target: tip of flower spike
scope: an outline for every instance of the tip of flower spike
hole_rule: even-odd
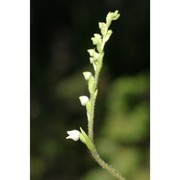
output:
[[[120,14],[118,10],[117,9],[114,13],[113,12],[114,16],[113,20],[117,20],[120,16]]]
[[[114,11],[116,12],[109,12],[106,17],[106,23],[110,25],[113,20],[117,20],[120,16],[120,15],[118,10]]]

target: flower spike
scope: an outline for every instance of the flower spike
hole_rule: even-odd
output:
[[[113,176],[120,180],[125,180],[121,175],[120,173],[119,173],[109,165],[102,160],[99,155],[96,149],[94,142],[94,134],[93,130],[94,118],[94,114],[96,98],[98,93],[98,86],[97,88],[99,76],[103,63],[104,52],[104,48],[106,43],[110,38],[112,34],[112,30],[110,29],[109,28],[112,22],[113,21],[118,19],[120,15],[118,11],[114,11],[116,12],[109,12],[106,17],[106,22],[99,22],[99,24],[100,34],[96,33],[94,35],[91,39],[92,40],[92,44],[96,46],[93,48],[87,50],[89,54],[90,58],[89,59],[94,69],[94,74],[91,74],[93,73],[87,71],[83,73],[85,79],[88,83],[87,82],[88,85],[89,97],[85,96],[81,96],[79,97],[81,104],[81,105],[86,107],[87,120],[88,124],[88,131],[87,135],[86,132],[81,128],[80,127],[80,132],[76,130],[69,131],[67,132],[69,136],[65,139],[71,139],[75,141],[79,140],[80,139],[87,147],[90,151],[93,157],[100,166],[105,169]]]

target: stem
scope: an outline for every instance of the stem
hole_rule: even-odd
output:
[[[91,95],[90,93],[90,103],[91,101],[90,108],[90,116],[88,124],[88,135],[93,144],[94,147],[92,151],[91,149],[90,151],[92,155],[92,156],[95,160],[102,168],[107,170],[110,174],[120,180],[125,180],[125,178],[108,164],[103,160],[102,160],[97,151],[94,143],[93,132],[94,117],[94,113],[95,107],[96,97],[94,96],[95,90],[96,92],[99,77],[100,71],[102,66],[101,66],[96,70],[95,74],[94,91]],[[100,60],[103,60],[104,52],[102,52],[102,59]]]
[[[90,93],[90,103],[91,101],[90,108],[90,117],[88,125],[88,134],[91,141],[94,142],[94,137],[93,139],[94,133],[93,133],[94,117],[94,113],[95,107],[96,97],[94,97],[94,95],[96,88],[97,90],[97,85],[99,77],[100,69],[97,69],[96,73],[95,74],[94,90],[94,91],[91,95]]]
[[[100,166],[105,169],[113,176],[120,180],[125,180],[125,178],[114,169],[108,164],[104,161],[102,160],[98,153],[96,149],[95,149],[91,151],[91,153],[93,157]]]

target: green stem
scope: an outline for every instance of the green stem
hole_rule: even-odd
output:
[[[90,104],[91,102],[90,107],[90,114],[89,112],[90,116],[88,126],[88,135],[91,141],[94,142],[94,137],[93,139],[94,134],[93,133],[94,117],[94,113],[95,107],[96,97],[94,96],[95,92],[96,88],[97,90],[97,86],[99,77],[100,69],[97,69],[96,73],[95,74],[94,90],[94,91],[91,95],[90,93]]]
[[[104,161],[102,160],[98,153],[96,149],[93,149],[91,152],[91,153],[93,157],[100,166],[105,169],[113,176],[120,180],[125,180],[124,176],[123,178],[122,175],[118,173],[120,172],[118,172],[114,169],[108,164]]]
[[[94,116],[94,112],[95,108],[96,96],[95,98],[94,94],[97,88],[98,81],[101,68],[101,65],[100,68],[97,69],[95,74],[94,91],[91,95],[90,93],[90,103],[91,101],[90,108],[90,116],[88,124],[88,135],[93,144],[94,148],[91,150],[90,151],[92,155],[92,156],[95,160],[102,168],[107,170],[110,174],[120,180],[124,180],[126,179],[108,164],[104,161],[102,160],[97,151],[94,143],[93,132]],[[103,60],[104,53],[102,53],[102,58]]]

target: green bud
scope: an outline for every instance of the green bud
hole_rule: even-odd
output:
[[[112,12],[109,12],[107,16],[106,17],[106,22],[109,26],[111,24],[112,18]]]
[[[94,36],[96,39],[101,39],[102,36],[99,34],[95,33]]]
[[[92,56],[93,56],[95,52],[95,50],[93,49],[88,49],[87,51],[91,57]]]
[[[106,24],[103,22],[99,22],[99,29],[105,28]]]
[[[117,20],[120,16],[119,12],[118,11],[117,9],[115,12],[109,12],[106,18],[106,22],[108,25],[109,26],[113,20]]]
[[[93,45],[97,45],[98,44],[98,40],[95,38],[93,37],[91,38]]]
[[[95,51],[95,49],[91,49],[87,50],[89,54],[91,56],[90,59],[91,64],[92,63],[96,61],[100,58],[100,54]]]
[[[93,43],[93,45],[101,44],[102,40],[101,35],[95,33],[94,35],[95,36],[91,38],[91,39]]]
[[[107,25],[103,22],[99,22],[99,27],[101,31],[101,33],[104,37],[107,31]]]
[[[108,30],[108,31],[105,37],[105,42],[107,42],[112,34],[112,30]]]
[[[112,20],[117,20],[120,16],[119,11],[117,10],[113,13],[112,18]]]

